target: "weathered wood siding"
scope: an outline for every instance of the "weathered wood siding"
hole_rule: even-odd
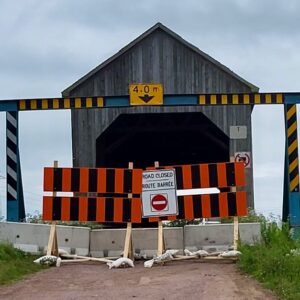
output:
[[[128,94],[129,83],[162,83],[166,94],[178,94],[251,92],[250,87],[237,79],[174,38],[162,30],[158,29],[113,61],[104,67],[91,77],[75,88],[70,92],[69,96],[90,96],[95,95],[111,96]],[[251,106],[200,107],[190,106],[188,107],[143,107],[111,108],[88,110],[72,110],[72,126],[73,160],[74,166],[95,166],[96,156],[96,139],[114,120],[120,113],[132,113],[139,112],[143,113],[166,112],[202,112],[208,117],[222,130],[229,136],[229,125],[246,125],[248,129],[248,138],[244,140],[230,140],[230,155],[237,151],[252,151],[251,130]],[[249,205],[253,207],[253,178],[252,169],[247,169],[248,199]]]

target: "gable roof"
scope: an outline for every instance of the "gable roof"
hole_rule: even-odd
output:
[[[230,69],[213,58],[185,40],[180,36],[162,24],[162,23],[158,22],[153,26],[130,43],[124,47],[115,54],[93,69],[62,92],[62,96],[69,96],[69,93],[78,86],[87,80],[99,71],[133,47],[156,30],[160,29],[193,51],[197,53],[216,66],[222,70],[226,73],[230,75],[246,85],[250,88],[252,92],[258,92],[259,88],[244,79],[232,71]]]

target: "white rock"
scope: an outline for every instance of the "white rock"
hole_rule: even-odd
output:
[[[56,267],[60,267],[61,266],[61,262],[63,260],[59,257],[58,256],[56,263]]]
[[[118,258],[118,259],[112,262],[108,262],[107,264],[109,267],[109,269],[121,267],[119,266],[123,265],[127,265],[131,267],[134,267],[133,261],[132,260],[128,258],[125,258],[121,257],[123,258]]]
[[[57,260],[57,257],[55,256],[50,255],[46,255],[44,256],[43,256],[33,261],[35,262],[33,263],[48,265],[55,265]]]
[[[151,268],[152,267],[154,263],[154,259],[149,260],[144,262],[144,267],[147,268]]]
[[[220,254],[219,256],[222,257],[237,257],[241,255],[242,253],[240,251],[232,250],[230,251],[226,251]]]

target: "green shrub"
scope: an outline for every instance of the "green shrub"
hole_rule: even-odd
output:
[[[0,284],[5,284],[19,279],[28,274],[36,272],[45,268],[44,266],[38,265],[32,262],[38,257],[26,253],[20,250],[16,249],[10,244],[0,243]]]
[[[282,299],[295,300],[300,300],[300,255],[293,255],[291,252],[292,249],[300,249],[300,241],[292,239],[289,231],[289,227],[284,223],[280,228],[276,222],[268,222],[266,221],[261,223],[261,228],[262,240],[260,244],[252,245],[253,246],[242,244],[238,247],[242,253],[238,265],[241,270],[250,274],[268,288],[274,290]]]

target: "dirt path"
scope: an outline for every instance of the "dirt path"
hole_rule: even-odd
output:
[[[264,289],[253,280],[239,273],[234,264],[214,264],[186,261],[169,263],[164,266],[156,266],[150,269],[144,268],[142,263],[136,263],[136,268],[116,269],[109,270],[105,264],[75,264],[65,265],[60,268],[52,268],[32,276],[16,284],[0,288],[0,299],[11,300],[21,299],[23,300],[48,299],[71,300],[107,299],[111,300],[134,299],[166,300],[171,299],[203,299],[208,300],[231,299],[244,300],[253,299],[257,300],[264,299],[277,299],[272,293]]]

